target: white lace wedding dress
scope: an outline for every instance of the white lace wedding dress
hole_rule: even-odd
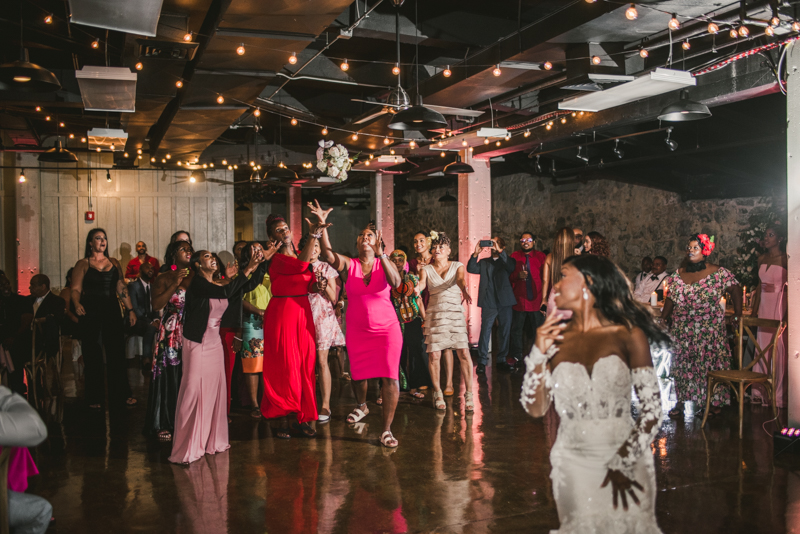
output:
[[[552,373],[545,364],[557,351],[555,344],[545,355],[535,346],[526,360],[527,370],[523,383],[521,403],[533,416],[543,416],[553,399],[560,419],[557,439],[550,453],[552,486],[561,525],[558,534],[661,534],[655,516],[656,488],[654,466],[650,445],[661,424],[663,416],[656,374],[652,367],[630,369],[620,357],[612,355],[601,358],[593,367],[591,377],[584,365],[573,362],[560,362]],[[627,494],[628,510],[624,510],[620,500],[617,510],[613,508],[612,485],[600,488],[609,468],[617,470],[641,485],[645,491],[634,489],[640,501],[638,506]],[[640,401],[639,417],[635,422],[631,416],[631,385]],[[548,398],[538,400],[534,397],[543,380]]]

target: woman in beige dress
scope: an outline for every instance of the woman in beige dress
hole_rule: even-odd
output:
[[[420,293],[427,288],[430,296],[426,312],[426,319],[424,327],[425,340],[429,357],[429,368],[434,390],[433,400],[437,410],[445,410],[446,406],[440,384],[440,360],[443,350],[452,349],[456,351],[459,359],[462,377],[465,387],[464,399],[466,412],[472,412],[474,408],[472,388],[473,366],[469,351],[466,319],[462,305],[462,300],[471,305],[472,300],[467,290],[465,280],[465,268],[462,263],[448,261],[451,251],[449,238],[445,234],[432,232],[432,251],[433,261],[420,271],[420,282],[417,289]]]

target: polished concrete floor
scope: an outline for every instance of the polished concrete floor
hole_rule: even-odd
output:
[[[370,390],[370,414],[361,425],[346,425],[344,418],[354,405],[348,382],[334,381],[332,423],[319,426],[317,439],[294,438],[284,442],[273,437],[267,422],[252,419],[246,411],[235,412],[230,426],[231,450],[184,467],[168,463],[169,446],[151,442],[141,435],[145,406],[90,414],[68,376],[64,398],[44,405],[50,432],[48,440],[33,452],[42,475],[31,479],[31,490],[51,501],[56,519],[50,533],[148,532],[213,533],[402,533],[406,532],[477,533],[547,532],[559,525],[550,485],[549,445],[554,439],[558,421],[531,419],[518,403],[522,375],[492,374],[476,379],[478,391],[475,414],[464,415],[459,397],[448,399],[446,413],[435,412],[428,398],[421,402],[402,397],[393,428],[401,446],[393,451],[379,445],[380,408],[374,404],[376,390]],[[665,533],[790,533],[800,521],[800,460],[784,453],[774,461],[771,438],[762,427],[772,415],[766,408],[746,406],[745,439],[738,440],[735,406],[701,430],[698,418],[677,422],[667,419],[653,446],[658,482],[657,511],[659,524]],[[146,389],[136,370],[130,369],[140,401],[146,398]],[[670,384],[664,381],[667,398]]]

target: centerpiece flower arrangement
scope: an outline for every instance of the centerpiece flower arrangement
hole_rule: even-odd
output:
[[[327,177],[337,180],[341,182],[347,179],[352,165],[352,161],[346,148],[340,144],[336,144],[332,141],[319,140],[319,147],[316,152],[317,162],[317,168],[321,171],[325,173]]]

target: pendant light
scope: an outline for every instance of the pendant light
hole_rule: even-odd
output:
[[[74,163],[78,161],[78,157],[74,153],[62,147],[62,143],[59,137],[54,147],[40,154],[37,160],[41,162],[62,163]]]
[[[293,181],[298,179],[297,173],[288,168],[284,167],[277,167],[267,172],[265,177],[269,180],[276,181]]]
[[[443,172],[445,174],[455,175],[462,174],[470,174],[475,172],[472,166],[468,164],[461,161],[461,157],[462,156],[458,155],[455,161],[451,163],[444,167]]]
[[[442,196],[437,200],[441,203],[450,204],[457,203],[458,199],[450,194],[448,190],[445,195]]]
[[[23,45],[22,33],[23,23],[21,18],[20,23],[20,60],[0,65],[0,89],[14,90],[24,92],[47,92],[59,90],[61,86],[56,76],[50,71],[29,61],[28,51]]]
[[[676,122],[697,120],[711,117],[712,115],[709,109],[706,105],[693,101],[688,98],[688,90],[682,89],[680,95],[680,99],[676,102],[665,107],[658,116],[659,120],[670,122]]]

